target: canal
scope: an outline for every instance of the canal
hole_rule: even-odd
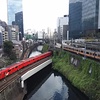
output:
[[[24,98],[23,100],[89,100],[89,98],[81,92],[78,89],[71,85],[71,83],[63,76],[59,73],[53,70],[52,68],[52,64],[51,64],[44,69],[37,73],[33,76],[31,77],[27,80],[26,80],[25,84],[26,82],[26,87],[27,93]],[[36,50],[36,55],[38,54]],[[40,55],[40,52],[39,53]]]

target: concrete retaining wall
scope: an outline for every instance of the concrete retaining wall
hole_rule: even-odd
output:
[[[12,82],[5,90],[0,93],[0,100],[22,100],[25,94],[25,92],[23,88],[22,90],[19,80],[15,80],[17,81]]]

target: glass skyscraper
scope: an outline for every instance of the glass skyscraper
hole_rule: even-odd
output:
[[[83,34],[87,35],[85,34],[93,34],[99,31],[100,31],[99,28],[100,30],[100,7],[99,9],[100,5],[100,0],[69,0],[69,24],[70,38],[81,38],[79,37]]]
[[[19,38],[21,41],[24,36],[23,27],[23,15],[22,4],[22,0],[7,0],[8,14],[8,24],[11,25],[18,25],[19,29],[19,34],[20,32],[19,37]]]
[[[21,12],[22,10],[22,0],[7,0],[7,5],[8,9],[7,13],[8,11],[8,24],[11,25],[14,20],[15,22],[15,13]]]

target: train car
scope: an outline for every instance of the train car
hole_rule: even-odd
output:
[[[100,52],[95,52],[95,58],[99,60],[100,60]]]
[[[9,75],[9,73],[8,68],[5,68],[1,70],[0,73],[0,80],[4,78]]]
[[[52,55],[52,52],[46,52],[46,53],[38,55],[39,56],[29,58],[16,63],[11,65],[11,66],[8,67],[4,69],[0,70],[0,80],[10,75],[23,68],[28,66],[29,65],[38,61],[42,59]]]
[[[95,51],[87,50],[86,51],[86,56],[89,57],[94,58],[95,57],[94,52]]]

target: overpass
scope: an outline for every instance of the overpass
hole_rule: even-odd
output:
[[[25,91],[26,93],[24,81],[26,80],[33,75],[46,67],[48,67],[48,65],[52,63],[52,58],[51,60],[52,53],[50,52],[46,52],[46,53],[38,55],[39,56],[29,58],[21,61],[17,63],[12,65],[7,68],[0,71],[0,100],[20,100],[19,98],[19,94],[20,95],[22,94],[24,97]],[[16,95],[18,95],[17,97],[16,99]],[[21,97],[23,96],[20,96],[20,98]],[[15,91],[16,89],[16,93]]]

